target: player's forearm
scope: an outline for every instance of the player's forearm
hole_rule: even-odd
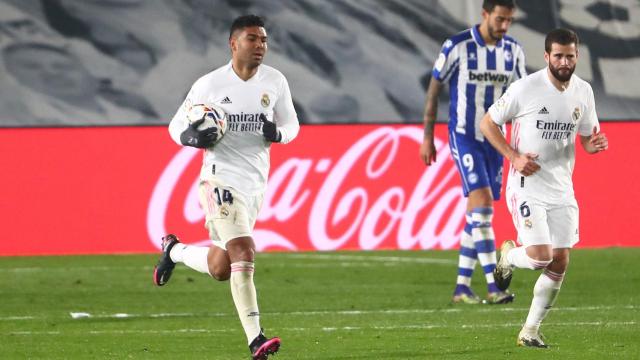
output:
[[[433,137],[435,124],[437,117],[437,101],[434,101],[429,98],[428,97],[425,105],[425,109],[423,117],[424,133],[424,137]]]
[[[423,118],[424,132],[424,137],[427,138],[427,137],[432,138],[435,124],[437,118],[438,100],[438,96],[440,88],[440,83],[436,80],[432,78],[427,93],[425,102],[425,106]]]
[[[280,143],[285,144],[290,142],[299,134],[300,126],[296,118],[296,120],[286,123],[281,126],[278,126],[278,131],[280,131],[281,137]]]
[[[499,127],[491,118],[488,112],[484,116],[480,125],[480,129],[482,133],[495,149],[511,162],[512,162],[519,153],[515,150],[508,144]]]
[[[180,138],[182,133],[186,129],[188,125],[188,121],[186,120],[186,116],[182,110],[182,106],[181,108],[175,115],[172,119],[169,125],[168,129],[171,137],[177,144],[182,145]]]

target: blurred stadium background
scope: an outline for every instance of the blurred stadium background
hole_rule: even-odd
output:
[[[265,61],[287,75],[303,127],[299,138],[290,145],[273,147],[270,185],[254,236],[262,253],[266,269],[278,274],[280,263],[316,269],[299,271],[324,287],[332,284],[321,276],[330,268],[365,267],[359,276],[349,277],[328,298],[344,296],[339,290],[354,287],[358,301],[327,304],[319,299],[294,303],[264,286],[272,313],[324,309],[340,311],[352,308],[380,311],[424,308],[430,314],[447,301],[455,272],[455,252],[463,223],[464,203],[459,180],[446,143],[447,96],[442,95],[436,137],[439,142],[438,165],[426,169],[418,158],[423,101],[432,66],[444,38],[480,21],[480,0],[0,0],[0,147],[2,240],[0,244],[0,292],[6,300],[0,307],[0,332],[15,341],[0,343],[1,358],[170,358],[176,352],[147,352],[146,346],[164,349],[154,330],[158,323],[111,323],[107,315],[121,311],[161,313],[178,310],[164,306],[140,307],[159,295],[148,288],[154,255],[123,257],[45,257],[41,255],[156,254],[164,232],[177,231],[188,243],[207,242],[195,190],[201,153],[174,145],[165,128],[195,78],[229,61],[227,43],[229,22],[240,13],[264,14],[271,47]],[[622,292],[616,299],[584,293],[613,280],[588,272],[580,279],[599,278],[603,282],[590,288],[572,283],[562,306],[593,306],[556,326],[558,335],[568,326],[583,327],[562,355],[575,354],[594,328],[603,339],[612,340],[611,328],[621,340],[582,354],[583,358],[602,358],[627,346],[618,358],[632,358],[638,350],[638,298],[640,279],[633,259],[640,241],[631,230],[638,212],[640,166],[634,164],[636,142],[640,134],[640,0],[519,0],[516,21],[508,33],[524,44],[529,72],[544,67],[543,43],[546,32],[559,26],[575,29],[582,39],[577,74],[592,84],[602,125],[610,140],[610,151],[589,157],[579,148],[574,180],[581,213],[581,240],[577,254],[625,276],[609,284]],[[360,350],[337,346],[325,357],[293,351],[285,358],[362,358],[380,353],[385,358],[488,358],[498,345],[488,345],[479,353],[470,336],[464,351],[451,351],[468,312],[449,323],[417,326],[413,319],[375,319],[350,329],[348,320],[337,330],[340,339],[356,338]],[[355,253],[357,260],[334,257],[332,265],[314,265],[295,251],[386,250],[376,261],[371,253]],[[307,348],[333,341],[329,322],[317,339],[295,332],[300,315],[290,314],[283,331]],[[401,277],[408,290],[392,289],[403,302],[385,301],[385,290],[372,300],[368,290]],[[503,200],[496,209],[497,239],[515,237]],[[397,348],[394,357],[384,341],[365,351],[369,338],[384,337],[397,330],[389,339],[392,348],[408,336],[417,351]],[[73,324],[64,318],[77,309],[103,314],[98,323]],[[96,352],[86,352],[84,332],[104,325]],[[439,275],[435,282],[405,270],[386,272],[399,264],[421,264],[420,271]],[[525,293],[506,317],[515,323],[525,314],[529,296]],[[201,287],[182,283],[167,296],[171,303],[182,300],[181,292],[197,292]],[[214,316],[199,303],[187,306],[188,317]],[[295,276],[283,285],[301,296],[316,288],[297,289]],[[512,331],[496,324],[486,337],[509,335]],[[118,349],[111,344],[135,335],[134,346]],[[579,325],[592,311],[603,316],[593,323]],[[430,268],[430,256],[443,260],[449,267]],[[187,338],[179,314],[170,323]],[[529,293],[531,282],[522,281],[515,290]],[[121,269],[125,272],[114,284],[107,276]],[[201,348],[193,347],[184,357],[199,357]],[[416,329],[431,333],[430,340],[415,335]],[[312,324],[324,318],[321,313],[304,320]],[[224,337],[238,339],[239,329],[232,329]],[[581,272],[592,269],[587,262],[577,263]],[[201,347],[210,332],[192,342]],[[45,347],[40,353],[29,350],[34,343]],[[226,304],[225,316],[232,316],[232,305]],[[483,322],[480,310],[472,322]],[[50,333],[58,324],[61,334]]]
[[[2,50],[0,125],[17,127],[59,125],[166,124],[195,79],[204,73],[227,62],[229,57],[227,42],[230,20],[242,13],[266,14],[270,39],[270,53],[266,62],[283,70],[289,79],[298,110],[304,123],[416,123],[421,121],[424,92],[432,66],[444,38],[478,22],[480,17],[480,1],[392,0],[263,0],[259,1],[205,0],[1,0],[0,5],[0,44]],[[576,29],[583,42],[578,74],[593,85],[601,118],[611,120],[640,119],[640,84],[630,79],[640,79],[640,5],[634,0],[602,1],[542,1],[520,1],[516,21],[509,32],[524,45],[529,71],[545,66],[542,55],[544,36],[549,29],[560,26]],[[78,94],[66,102],[55,97],[57,82],[41,83],[37,79],[46,76],[47,66],[55,60],[56,48],[68,57],[69,69],[58,69],[77,81],[65,86],[74,87]],[[88,99],[100,102],[104,111],[87,109]],[[19,45],[30,48],[31,52],[6,51]]]

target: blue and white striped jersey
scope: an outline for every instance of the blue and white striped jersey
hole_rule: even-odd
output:
[[[521,45],[514,39],[506,35],[494,46],[486,45],[479,31],[479,24],[447,39],[444,43],[440,54],[432,71],[432,76],[439,81],[449,84],[450,99],[449,114],[449,129],[483,142],[484,138],[479,127],[480,121],[490,106],[501,97],[511,83],[526,76],[524,51]]]

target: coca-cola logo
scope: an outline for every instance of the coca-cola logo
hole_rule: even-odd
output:
[[[439,161],[427,168],[419,161],[418,148],[424,134],[417,126],[379,127],[358,138],[354,136],[343,149],[304,144],[305,156],[298,156],[286,148],[294,147],[294,143],[284,146],[282,151],[289,155],[281,161],[274,161],[262,208],[257,220],[254,238],[258,250],[279,249],[295,251],[299,250],[378,249],[384,248],[411,249],[452,248],[457,242],[464,223],[465,204],[454,164],[451,160],[449,149],[443,141],[435,138]],[[210,243],[203,225],[204,214],[198,202],[198,171],[201,151],[187,147],[180,149],[161,174],[150,199],[147,220],[147,227],[150,241],[159,248],[159,239],[169,231],[186,231],[189,236],[181,239],[186,242],[206,245]],[[318,128],[306,128],[311,132]]]

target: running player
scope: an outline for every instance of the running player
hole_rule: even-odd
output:
[[[206,224],[212,243],[210,247],[191,246],[182,243],[171,233],[162,239],[163,253],[154,272],[154,281],[159,286],[166,285],[177,262],[182,263],[195,270],[209,275],[218,280],[230,280],[231,294],[244,329],[253,359],[267,359],[268,355],[277,352],[280,346],[280,338],[266,338],[262,332],[255,288],[253,279],[255,246],[252,233],[265,191],[270,161],[270,148],[272,143],[288,143],[296,137],[299,131],[299,125],[287,81],[281,72],[261,63],[267,51],[267,36],[262,18],[247,14],[236,19],[231,26],[229,42],[232,58],[229,63],[205,75],[196,81],[168,127],[171,137],[178,144],[206,149],[200,176],[200,201],[206,216]],[[197,130],[202,120],[190,124],[186,116],[190,106],[197,104],[214,104],[226,110],[229,122],[226,134],[216,143],[218,136],[217,129]]]
[[[541,323],[555,302],[568,266],[570,249],[579,241],[578,208],[573,189],[572,176],[575,159],[575,145],[577,133],[584,149],[591,154],[606,150],[609,146],[605,134],[601,133],[595,107],[594,96],[591,85],[573,74],[578,58],[578,37],[572,30],[556,29],[546,35],[544,57],[548,66],[513,84],[503,96],[489,110],[482,120],[481,131],[493,146],[511,162],[506,189],[507,204],[518,232],[518,240],[522,246],[516,247],[513,241],[503,243],[499,262],[495,273],[497,286],[504,290],[508,288],[514,267],[542,270],[533,290],[533,298],[528,316],[517,340],[517,345],[533,347],[547,347],[539,331]],[[506,143],[499,127],[512,120],[511,144]]]

